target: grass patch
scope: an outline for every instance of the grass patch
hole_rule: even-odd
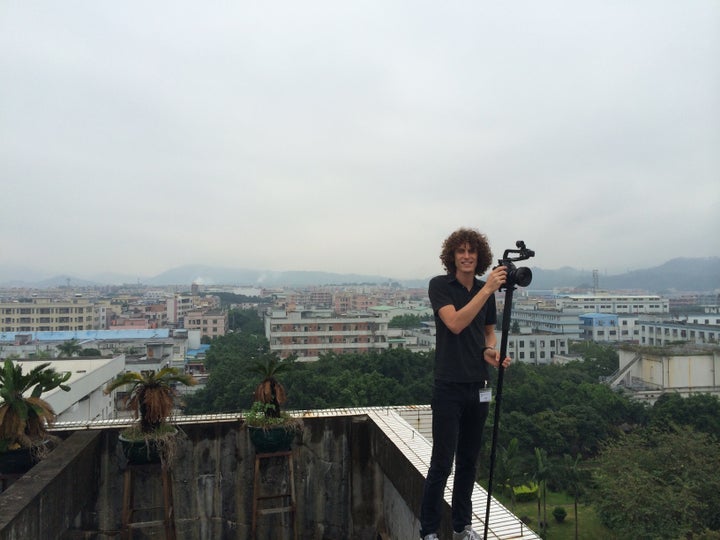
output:
[[[547,492],[547,515],[548,525],[546,540],[575,540],[575,519],[573,499],[564,493]],[[578,538],[582,540],[621,540],[601,523],[592,505],[578,503]],[[501,495],[494,491],[493,496],[516,515],[520,518],[526,516],[531,518],[527,526],[539,535],[540,531],[538,524],[537,500],[523,503],[516,503],[513,509],[509,498]],[[562,506],[567,512],[567,516],[562,523],[556,523],[551,511],[557,506]],[[484,515],[484,508],[481,513]]]

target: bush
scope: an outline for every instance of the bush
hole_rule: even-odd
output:
[[[567,511],[562,507],[555,507],[552,513],[555,519],[558,523],[562,523],[566,517],[567,515]]]
[[[535,483],[531,483],[528,485],[524,485],[514,488],[515,498],[516,502],[529,502],[535,500],[537,497],[538,489],[538,485]]]

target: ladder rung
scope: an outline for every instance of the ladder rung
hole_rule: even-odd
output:
[[[257,513],[261,515],[275,514],[279,513],[294,512],[294,506],[287,506],[285,507],[280,507],[264,509],[257,509]]]
[[[164,526],[165,522],[162,520],[152,520],[154,521],[136,522],[132,522],[127,524],[127,528],[136,528],[157,527]]]
[[[286,497],[291,497],[291,493],[283,493],[285,494],[280,494],[261,496],[256,497],[257,501],[264,500],[269,500],[281,498]]]

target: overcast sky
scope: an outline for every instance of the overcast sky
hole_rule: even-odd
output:
[[[497,258],[520,238],[537,254],[528,264],[549,269],[570,266],[612,273],[658,265],[677,256],[720,256],[720,3],[715,0],[444,2],[409,1],[133,2],[7,0],[0,4],[0,265],[82,276],[118,271],[143,278],[186,263],[268,270],[318,270],[418,279],[441,272],[438,255],[443,238],[458,226],[471,226],[488,234]]]

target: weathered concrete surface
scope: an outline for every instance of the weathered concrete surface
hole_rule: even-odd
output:
[[[0,495],[0,539],[7,540],[50,539],[59,537],[62,532],[70,528],[73,520],[82,510],[92,506],[97,492],[97,479],[99,475],[99,448],[100,432],[81,431],[74,433],[50,453],[47,458],[36,465]]]
[[[342,539],[375,540],[379,538],[406,538],[423,477],[411,469],[405,458],[366,415],[308,418],[293,447],[295,481],[297,537],[303,539],[332,540]],[[123,480],[126,464],[117,442],[118,430],[76,432],[58,448],[54,466],[49,459],[35,467],[31,476],[18,481],[17,485],[37,479],[35,499],[26,489],[14,499],[0,494],[0,510],[23,507],[14,511],[25,525],[21,535],[12,536],[8,527],[0,527],[0,538],[47,538],[110,540],[118,537],[122,523]],[[171,466],[175,529],[179,540],[247,539],[251,537],[255,453],[246,431],[239,421],[220,421],[212,423],[183,424]],[[160,468],[140,468],[134,475],[134,507],[152,509],[135,512],[134,521],[161,520],[163,502]],[[262,494],[286,490],[289,477],[286,462],[275,458],[261,468]],[[292,538],[289,516],[274,514],[258,518],[258,539]],[[157,526],[134,530],[133,538],[164,538],[163,527]],[[48,508],[62,515],[64,520],[60,523],[47,519]],[[81,468],[76,462],[82,453],[88,463]],[[54,470],[54,475],[40,475],[41,467]],[[36,505],[36,513],[27,509]]]

